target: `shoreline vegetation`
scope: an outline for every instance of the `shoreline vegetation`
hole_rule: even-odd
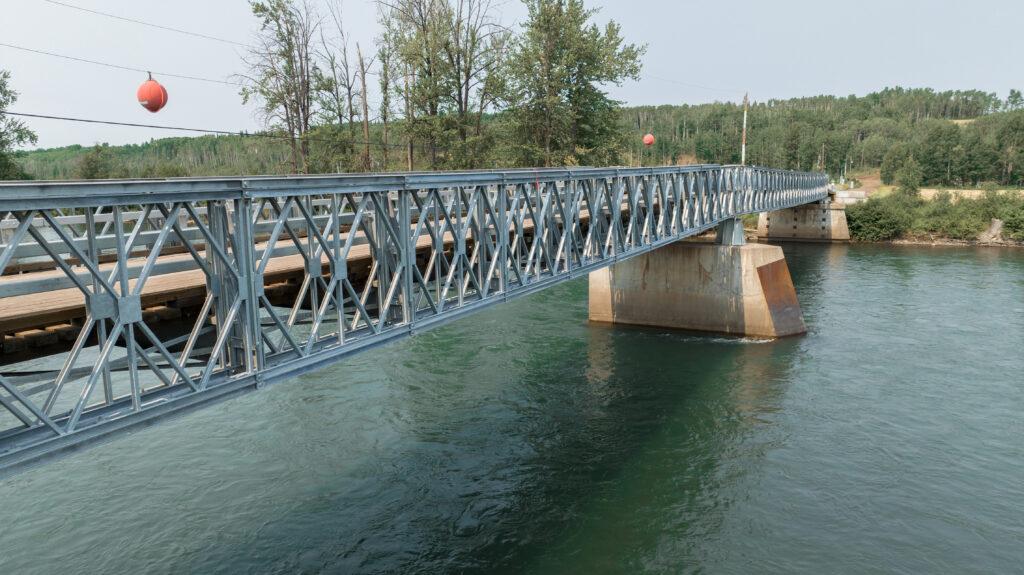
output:
[[[870,197],[864,202],[847,205],[846,212],[851,239],[858,242],[879,242],[927,245],[969,245],[1024,246],[1024,197],[1019,190],[1002,190],[989,183],[979,193],[956,196],[954,192],[942,190],[925,195],[911,186],[896,189],[888,195]]]

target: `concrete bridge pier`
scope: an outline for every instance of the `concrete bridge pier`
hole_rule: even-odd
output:
[[[851,241],[845,211],[845,204],[826,200],[775,211],[760,213],[757,230],[758,238],[773,241],[808,241],[845,243]]]
[[[589,317],[591,321],[721,333],[733,335],[772,338],[806,333],[806,329],[786,262],[780,247],[760,244],[744,244],[741,220],[735,219],[721,224],[715,243],[677,242],[591,273],[589,280]]]

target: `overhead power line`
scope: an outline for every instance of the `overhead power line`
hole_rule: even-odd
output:
[[[242,47],[248,47],[246,44],[239,42],[171,27],[133,19],[66,3],[55,0],[42,0],[51,4],[73,9],[119,20],[183,34],[215,41]]]
[[[6,111],[5,115],[34,118],[97,124],[191,132],[221,135],[228,135],[246,137],[254,137],[285,140],[291,140],[291,136],[262,133],[253,133],[157,125],[87,119]],[[408,149],[409,144],[397,144],[377,142],[370,142],[355,140],[306,137],[296,137],[296,141],[318,142],[336,144],[344,143],[354,145],[386,146],[390,148]],[[474,149],[466,147],[457,147],[413,145],[414,149],[454,151],[474,151]]]
[[[0,46],[4,47],[58,58],[101,66],[117,69],[145,73],[152,73],[160,76],[191,80],[233,86],[243,86],[240,83],[185,75],[183,75],[131,67],[91,60],[24,47],[0,42]]]

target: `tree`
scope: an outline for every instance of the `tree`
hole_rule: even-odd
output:
[[[1019,90],[1011,89],[1005,103],[1005,107],[1008,111],[1012,111],[1024,108],[1024,98]]]
[[[943,183],[948,185],[952,180],[952,168],[957,157],[961,136],[961,128],[949,121],[932,119],[919,122],[914,129],[920,134],[914,143],[916,158],[919,162],[923,171],[923,182],[931,184]]]
[[[509,89],[506,100],[511,109],[515,136],[524,160],[529,163],[542,161],[545,166],[583,162],[604,162],[613,158],[622,134],[617,125],[619,103],[610,99],[600,86],[611,83],[618,85],[626,79],[638,79],[645,47],[624,43],[617,23],[609,22],[603,30],[588,22],[597,11],[584,8],[582,0],[524,0],[530,15],[512,49],[509,70]]]
[[[108,179],[112,177],[113,173],[111,162],[106,144],[102,145],[97,144],[80,158],[73,173],[74,179]]]
[[[447,19],[451,12],[447,0],[380,0],[379,5],[388,12],[393,25],[394,56],[396,63],[404,72],[404,83],[396,88],[396,92],[405,100],[406,108],[404,127],[408,138],[410,171],[413,163],[413,138],[425,141],[430,153],[430,166],[435,169],[439,167],[438,146],[445,143],[447,127],[441,113],[449,102],[446,81],[450,72],[444,53],[446,43],[450,43]]]
[[[800,132],[800,126],[794,122],[789,124],[786,133],[785,140],[783,145],[784,149],[785,169],[796,170],[799,164]]]
[[[502,88],[503,64],[509,31],[497,21],[494,0],[378,0],[386,40],[378,43],[391,49],[392,60],[386,66],[395,71],[396,81],[388,81],[396,96],[405,102],[405,127],[409,140],[411,161],[412,136],[425,141],[430,149],[431,167],[473,168],[481,161],[477,151],[484,127],[483,116],[494,104]]]
[[[897,171],[902,167],[909,154],[909,146],[904,143],[899,143],[889,147],[882,160],[880,177],[882,182],[887,185],[893,184],[896,180]]]
[[[448,12],[445,22],[448,27],[450,41],[443,46],[448,76],[445,81],[447,93],[451,95],[455,129],[464,151],[471,138],[480,138],[483,114],[495,101],[504,83],[502,67],[510,31],[496,21],[491,0],[458,0],[453,4],[447,3]],[[475,168],[476,158],[471,155],[468,159],[458,162],[458,167]]]
[[[390,13],[387,9],[378,4],[378,21],[383,29],[382,33],[377,39],[378,50],[377,57],[380,62],[379,84],[381,93],[380,114],[382,129],[382,171],[388,171],[389,150],[388,133],[388,127],[391,116],[391,95],[393,83],[392,75],[394,74],[394,28]]]
[[[327,166],[318,166],[323,171],[336,171],[356,169],[357,165],[354,159],[355,122],[358,111],[355,105],[357,73],[350,64],[348,52],[348,38],[344,29],[340,4],[333,2],[328,4],[333,34],[329,36],[324,26],[320,28],[320,44],[318,48],[318,55],[322,65],[317,69],[316,88],[316,98],[320,108],[321,118],[329,124],[337,123],[337,132],[331,131],[338,142],[328,152]],[[339,159],[342,166],[337,166]]]
[[[363,138],[364,152],[361,158],[360,164],[362,171],[367,172],[371,169],[369,116],[368,105],[368,96],[366,79],[369,69],[373,64],[372,58],[368,61],[364,60],[358,42],[356,43],[358,66],[359,64],[359,76],[361,87],[359,95],[362,107]]]
[[[916,195],[919,190],[923,176],[923,171],[920,165],[916,160],[912,154],[904,163],[902,167],[896,172],[896,184],[902,192],[913,195]]]
[[[0,180],[23,179],[27,177],[22,170],[12,159],[11,153],[15,147],[26,144],[33,144],[37,142],[37,136],[22,121],[9,118],[6,114],[8,107],[16,102],[18,94],[8,84],[11,74],[5,70],[0,70]]]
[[[318,73],[314,59],[312,43],[321,23],[317,13],[307,0],[271,0],[261,1],[249,0],[254,15],[261,19],[261,28],[255,43],[245,60],[249,67],[249,74],[241,76],[245,83],[241,93],[245,102],[253,98],[261,99],[265,122],[273,124],[279,123],[288,134],[292,154],[293,172],[306,173],[309,142],[303,138],[310,130],[314,112],[314,81]]]
[[[1019,172],[1021,164],[1024,163],[1024,109],[1009,114],[998,130],[997,137],[999,144],[999,163],[1002,167],[1002,182],[1009,184],[1014,182],[1014,174],[1015,170]]]

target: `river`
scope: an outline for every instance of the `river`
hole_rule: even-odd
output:
[[[577,280],[263,390],[6,479],[0,485],[0,573],[635,573],[1020,573],[1024,562],[1024,250],[867,246],[787,245],[785,249],[809,334],[772,342],[588,325],[586,279]]]

